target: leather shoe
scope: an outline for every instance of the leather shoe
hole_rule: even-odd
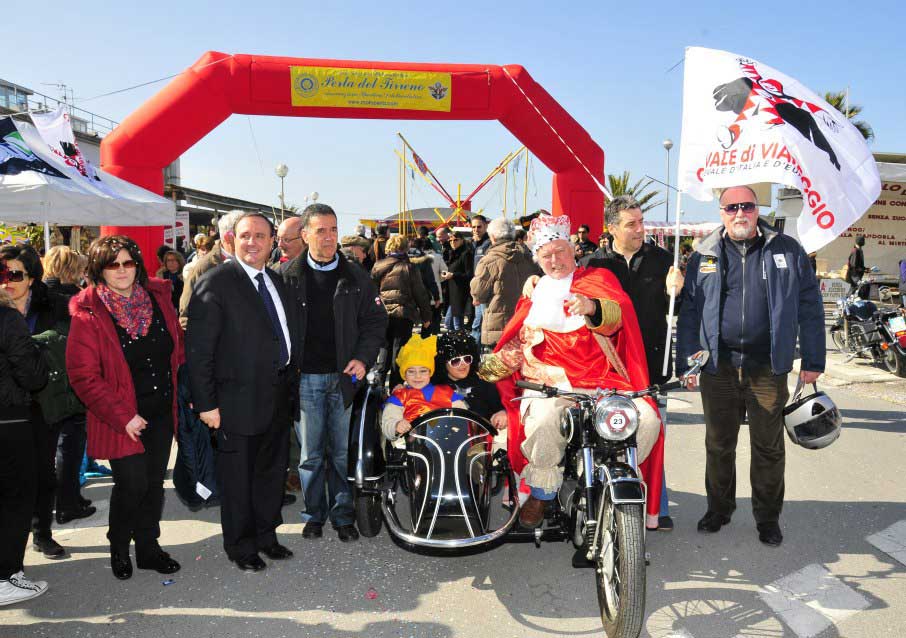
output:
[[[305,525],[301,536],[305,539],[317,539],[322,537],[323,524],[321,523],[308,522]]]
[[[97,512],[96,507],[90,505],[86,506],[80,504],[75,510],[57,510],[55,517],[56,522],[61,525],[65,524],[71,521],[88,517]]]
[[[783,537],[779,524],[776,522],[765,522],[763,523],[758,523],[757,527],[759,534],[759,540],[766,545],[774,547],[781,545]]]
[[[537,528],[543,521],[545,512],[547,505],[547,501],[538,499],[533,496],[530,496],[522,506],[519,515],[519,522],[523,527],[530,528]]]
[[[293,552],[286,547],[278,543],[275,543],[269,547],[264,548],[260,550],[262,552],[269,558],[273,560],[279,560],[291,558],[293,556]]]
[[[79,494],[78,499],[79,504],[83,507],[87,507],[91,505],[92,501],[91,500],[86,498]]]
[[[674,527],[674,522],[671,516],[660,516],[658,520],[658,526],[657,530],[664,532],[669,532],[673,531]]]
[[[348,525],[338,526],[336,531],[341,542],[351,542],[359,539],[359,534],[354,525],[350,524]]]
[[[292,505],[297,501],[297,497],[294,494],[284,493],[282,502],[282,506]]]
[[[708,511],[697,524],[697,530],[702,533],[715,533],[719,531],[723,525],[729,524],[731,520],[730,516],[722,515],[712,511]]]
[[[264,570],[267,566],[265,562],[256,554],[249,555],[251,556],[241,558],[233,559],[237,567],[243,571],[254,572],[258,572]]]
[[[111,566],[113,574],[118,580],[126,580],[132,577],[133,571],[132,563],[128,551],[124,553],[111,550]]]
[[[285,492],[301,492],[302,488],[300,480],[298,474],[293,473],[289,473],[286,479],[285,484]]]
[[[40,552],[48,559],[60,559],[66,557],[66,550],[56,542],[49,534],[45,535],[33,534],[33,550]]]
[[[154,570],[162,574],[171,574],[180,570],[181,565],[167,553],[160,548],[156,553],[153,553],[149,556],[145,556],[136,550],[136,566],[140,569]]]

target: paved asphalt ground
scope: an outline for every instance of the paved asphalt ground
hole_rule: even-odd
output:
[[[393,544],[385,531],[376,538],[343,545],[330,529],[320,541],[303,541],[297,505],[284,507],[285,524],[278,530],[281,540],[295,552],[294,560],[271,564],[263,574],[243,574],[227,561],[221,549],[218,510],[190,513],[176,498],[169,482],[161,542],[184,566],[167,586],[165,576],[138,570],[130,581],[120,582],[111,576],[106,538],[106,511],[58,529],[54,535],[72,554],[65,560],[49,561],[29,549],[25,560],[28,576],[50,582],[48,594],[24,604],[0,609],[0,638],[119,636],[132,638],[215,637],[347,637],[360,636],[523,638],[563,636],[602,636],[592,572],[570,568],[570,544],[507,544],[487,552],[456,558],[419,556]],[[846,362],[835,354],[826,387],[843,412],[847,426],[833,447],[812,452],[787,444],[786,503],[781,522],[786,539],[779,549],[759,544],[751,514],[748,435],[744,425],[738,452],[738,509],[731,523],[714,536],[696,533],[695,524],[704,511],[704,429],[699,394],[682,392],[671,395],[666,464],[675,532],[650,534],[645,636],[656,638],[868,638],[906,635],[906,419],[902,416],[906,382],[875,371],[863,361]],[[103,508],[109,496],[110,480],[92,480],[83,492]]]

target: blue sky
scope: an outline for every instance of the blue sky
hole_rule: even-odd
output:
[[[62,2],[20,3],[6,13],[5,48],[0,77],[55,97],[57,90],[41,83],[62,82],[73,88],[78,106],[119,121],[163,87],[164,83],[81,103],[86,98],[177,73],[190,65],[206,51],[322,58],[523,65],[605,149],[608,174],[630,169],[632,176],[665,179],[664,137],[673,139],[671,175],[675,176],[681,131],[682,67],[666,72],[682,58],[685,46],[706,46],[747,55],[781,70],[817,92],[850,88],[852,102],[865,106],[863,116],[875,129],[874,151],[906,152],[906,84],[904,76],[906,8],[900,3],[690,2],[613,3],[609,2],[476,2],[465,0],[454,3],[297,2],[283,5],[261,2]],[[399,122],[233,116],[182,156],[182,176],[184,185],[276,205],[280,186],[272,168],[279,162],[287,163],[286,202],[300,204],[312,190],[341,213],[341,226],[349,230],[359,214],[375,215],[396,212],[396,131],[402,131],[448,188],[470,190],[518,141],[496,122]],[[550,205],[551,173],[537,162],[529,195],[529,210]],[[502,185],[493,184],[476,197],[474,205],[499,214]],[[687,220],[716,220],[713,204],[684,203]],[[410,206],[442,204],[425,186],[417,186],[410,195]],[[653,219],[663,219],[663,207],[648,214]]]

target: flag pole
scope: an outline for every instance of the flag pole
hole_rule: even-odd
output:
[[[673,326],[673,318],[675,310],[676,292],[675,288],[671,286],[670,293],[669,311],[668,313],[667,324],[668,328],[666,337],[664,361],[662,371],[662,376],[666,376],[668,371],[671,348],[671,342]],[[680,224],[682,213],[681,200],[682,192],[677,190],[676,208],[675,239],[673,269],[677,272],[679,265],[680,237]]]

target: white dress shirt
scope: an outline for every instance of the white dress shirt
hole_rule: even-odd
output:
[[[240,259],[236,259],[237,262],[243,269],[249,277],[256,291],[258,290],[258,281],[256,278],[259,273],[263,273],[265,284],[274,302],[279,320],[284,336],[288,352],[291,356],[292,349],[289,331],[285,312],[279,292],[265,269],[257,270],[246,264]],[[289,359],[285,362],[289,364]]]

